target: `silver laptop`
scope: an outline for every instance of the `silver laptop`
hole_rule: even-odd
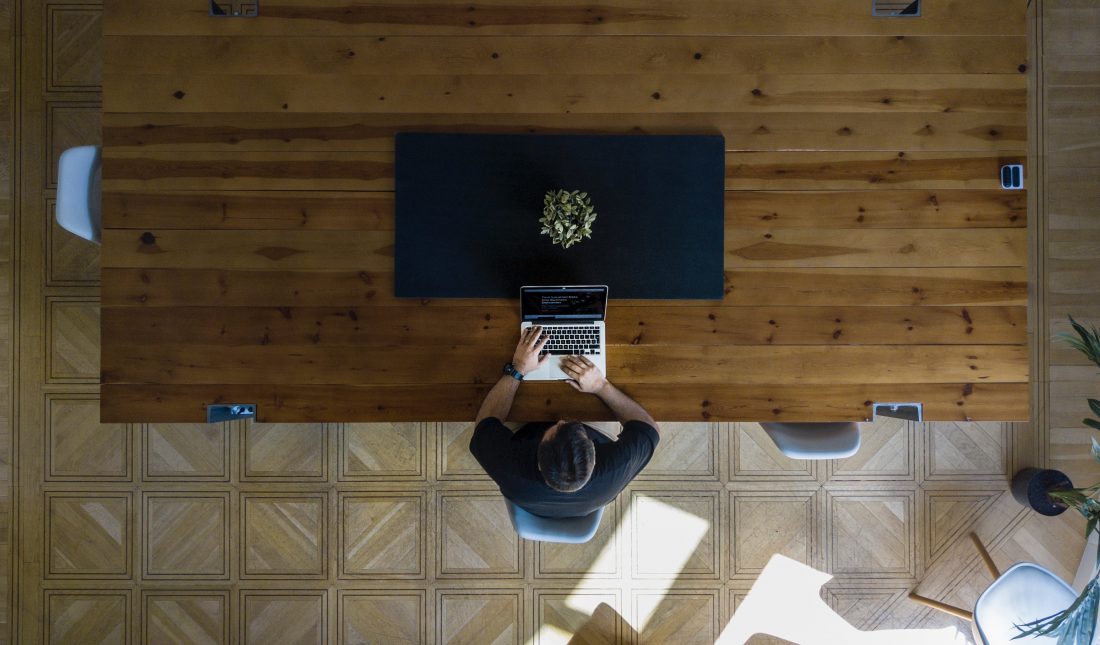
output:
[[[534,325],[541,325],[550,337],[543,350],[552,356],[543,366],[525,376],[525,380],[563,380],[572,378],[560,369],[560,359],[570,355],[584,356],[591,361],[606,375],[606,350],[605,317],[608,294],[608,286],[526,286],[521,288],[521,330]]]

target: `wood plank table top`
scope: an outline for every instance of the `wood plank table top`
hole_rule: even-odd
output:
[[[1028,222],[1025,192],[999,189],[999,165],[1024,161],[1027,147],[1024,7],[993,0],[928,4],[921,19],[872,19],[868,6],[837,0],[799,0],[788,7],[814,19],[781,21],[784,33],[775,33],[772,1],[642,0],[581,8],[553,2],[433,3],[263,2],[259,18],[211,18],[191,0],[107,0],[104,11],[102,334],[102,420],[200,422],[210,402],[256,403],[261,421],[454,420],[472,418],[518,337],[516,300],[406,300],[393,297],[393,142],[397,131],[722,134],[726,140],[724,298],[713,301],[612,301],[608,314],[608,376],[662,420],[865,420],[872,401],[922,401],[929,420],[1016,420],[1028,418]],[[517,419],[608,418],[599,402],[556,382],[522,386],[512,416]]]

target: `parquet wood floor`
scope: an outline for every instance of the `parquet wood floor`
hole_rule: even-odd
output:
[[[0,2],[1,61],[18,85],[0,85],[0,127],[6,147],[0,159],[0,217],[10,218],[0,249],[0,269],[5,277],[0,319],[8,376],[0,402],[0,475],[15,478],[17,498],[0,497],[3,544],[2,568],[11,573],[1,638],[17,643],[709,643],[717,635],[770,556],[778,552],[835,575],[823,591],[829,604],[862,629],[939,626],[953,621],[904,599],[919,580],[921,593],[965,606],[989,581],[965,534],[978,531],[1002,567],[1018,560],[1037,560],[1069,580],[1080,556],[1080,527],[1074,518],[1053,522],[1023,511],[1006,492],[1006,474],[1043,459],[1086,481],[1094,475],[1076,422],[1084,394],[1095,391],[1094,375],[1048,338],[1065,312],[1096,322],[1095,190],[1096,43],[1100,42],[1100,11],[1088,0],[1034,1],[1045,19],[1035,26],[1050,52],[1043,69],[1045,192],[1031,207],[1046,215],[1031,239],[1040,297],[1031,346],[1045,359],[1035,424],[885,422],[866,428],[862,452],[840,462],[799,462],[784,458],[757,425],[749,423],[670,423],[651,467],[614,502],[592,543],[576,546],[528,543],[515,538],[498,494],[466,450],[471,424],[465,421],[364,424],[102,424],[98,422],[98,255],[51,225],[54,157],[65,146],[97,142],[99,117],[98,4],[90,0]],[[994,18],[979,5],[955,4],[961,30]],[[814,65],[813,57],[793,54],[776,36],[774,65]],[[920,195],[898,192],[875,216],[894,217]],[[891,142],[897,122],[867,118],[868,136]],[[1000,219],[1024,208],[1015,202],[981,216]],[[977,55],[967,63],[981,69],[990,62]],[[844,193],[799,198],[845,200]],[[878,334],[873,318],[859,333]],[[541,47],[519,38],[516,47]],[[415,52],[415,39],[399,46]]]

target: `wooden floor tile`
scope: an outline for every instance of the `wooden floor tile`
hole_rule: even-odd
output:
[[[475,426],[472,422],[448,422],[435,424],[437,429],[437,453],[438,457],[437,470],[437,477],[441,480],[489,480],[487,476],[469,450],[469,445]]]
[[[873,423],[861,424],[861,445],[859,451],[850,458],[828,462],[829,466],[828,477],[830,481],[870,481],[879,480],[902,481],[915,481],[917,476],[915,432],[914,424],[897,419],[883,418]]]
[[[242,479],[271,480],[325,480],[327,476],[327,429],[325,424],[272,424],[246,423],[242,430]]]
[[[828,540],[830,573],[869,577],[911,577],[916,575],[916,565],[914,552],[916,511],[912,492],[902,492],[827,491],[827,498],[830,533]]]
[[[521,541],[512,526],[502,497],[497,492],[446,492],[437,498],[439,535],[438,575],[443,576],[491,576],[497,578],[520,577],[523,571]]]
[[[952,545],[961,540],[968,542],[967,536],[979,519],[999,497],[1008,493],[1004,490],[959,490],[938,491],[924,491],[927,534],[924,541],[926,563],[930,565],[944,555]]]
[[[422,494],[418,493],[349,493],[341,496],[339,523],[341,534],[341,573],[343,577],[371,577],[392,578],[409,577],[422,578],[425,574],[424,542],[426,503]]]
[[[352,591],[340,593],[339,620],[339,644],[375,643],[414,644],[426,641],[425,607],[425,596],[423,591],[402,592],[372,591]]]
[[[774,554],[780,554],[812,566],[814,562],[813,553],[816,509],[815,492],[785,494],[768,492],[744,491],[731,492],[730,509],[732,531],[731,575],[756,577]]]
[[[616,589],[590,589],[572,591],[535,589],[534,593],[535,613],[535,628],[534,645],[617,645],[622,637],[622,624],[620,591]]]
[[[582,577],[595,578],[618,577],[620,573],[620,545],[623,541],[619,534],[618,502],[614,502],[605,508],[601,523],[592,539],[584,544],[568,544],[548,542],[539,542],[535,543],[536,563],[535,577],[543,578],[577,578]]]
[[[229,493],[213,494],[150,493],[145,495],[144,556],[144,576],[149,577],[194,577],[229,578]]]
[[[717,579],[720,574],[719,554],[720,534],[718,493],[709,491],[687,492],[673,494],[635,492],[630,495],[633,543],[631,559],[633,575],[637,577],[688,578]]]
[[[1072,548],[1081,542],[1082,531],[1079,517],[1048,518],[1029,511],[1011,536],[989,551],[1001,568],[1005,568],[1012,563],[1023,561],[1035,562],[1049,569],[1056,575],[1067,581],[1073,581],[1081,556],[1081,548]]]
[[[132,537],[131,495],[124,493],[84,494],[80,493],[47,493],[45,503],[47,528],[46,535],[47,572],[52,577],[79,577],[126,578],[130,577],[130,548]]]
[[[131,467],[131,426],[122,424],[102,424],[98,422],[98,399],[89,397],[73,398],[63,395],[50,396],[47,402],[47,478],[53,480],[129,480]]]
[[[212,424],[158,424],[146,424],[142,429],[143,434],[145,479],[154,480],[167,479],[196,480],[229,480],[229,434],[232,428],[228,423]]]
[[[47,69],[50,89],[96,89],[102,81],[102,56],[100,46],[100,27],[101,8],[93,5],[68,7],[52,7],[47,19],[50,26],[51,35]]]
[[[48,231],[48,269],[47,282],[52,285],[98,285],[100,273],[100,262],[99,245],[94,245],[63,230],[52,219]],[[54,204],[52,200],[47,204],[46,213],[52,213]]]
[[[522,641],[522,619],[523,603],[520,591],[479,590],[465,592],[457,590],[439,591],[439,642],[443,645],[480,645],[488,643],[495,645],[519,645]]]
[[[746,645],[789,645],[789,641],[768,635],[759,633],[753,635],[746,641]],[[729,591],[729,611],[731,616],[750,591],[747,589],[734,588]]]
[[[78,643],[92,645],[124,645],[130,641],[129,618],[129,592],[77,591],[51,591],[46,592],[46,642],[53,644]]]
[[[719,610],[718,603],[719,591],[702,591],[674,590],[664,594],[641,591],[634,592],[634,614],[636,622],[645,625],[640,629],[636,644],[641,645],[671,643],[710,645],[717,639],[720,630],[718,623]]]
[[[265,592],[244,590],[241,601],[243,615],[242,626],[242,642],[248,645],[266,645],[270,643],[293,645],[323,645],[327,643],[326,596],[324,592],[299,590],[283,592]]]
[[[831,580],[823,589],[823,596],[831,608],[856,628],[862,630],[872,630],[878,627],[881,619],[894,603],[907,602],[908,586],[882,587],[860,587],[852,585],[843,585]]]
[[[396,480],[410,479],[421,480],[425,478],[425,447],[426,423],[359,423],[355,424],[341,424],[339,429],[340,479],[346,481],[387,479]]]
[[[242,577],[283,577],[288,576],[325,577],[325,538],[327,505],[324,494],[278,496],[248,494],[241,496],[242,516]]]
[[[677,481],[694,480],[718,480],[718,439],[719,423],[678,423],[666,422],[660,424],[661,432],[659,445],[650,462],[639,476],[638,480],[673,480]]]
[[[100,373],[100,309],[98,299],[85,299],[65,298],[48,301],[49,351],[49,378],[55,382],[98,382]]]
[[[927,424],[920,430],[927,440],[926,454],[928,479],[1000,479],[1011,475],[1007,471],[1011,435],[1009,423],[986,422],[940,422]]]
[[[188,591],[157,591],[144,594],[143,624],[144,632],[142,641],[150,644],[185,643],[199,645],[221,645],[229,643],[229,626],[228,615],[229,603],[228,592]]]

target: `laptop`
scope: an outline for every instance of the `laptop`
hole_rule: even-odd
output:
[[[540,367],[525,376],[525,380],[566,380],[572,378],[560,368],[560,360],[568,355],[586,356],[606,376],[606,348],[605,317],[608,294],[608,286],[523,286],[521,290],[521,331],[533,325],[541,325],[550,336],[543,350],[552,356]]]

